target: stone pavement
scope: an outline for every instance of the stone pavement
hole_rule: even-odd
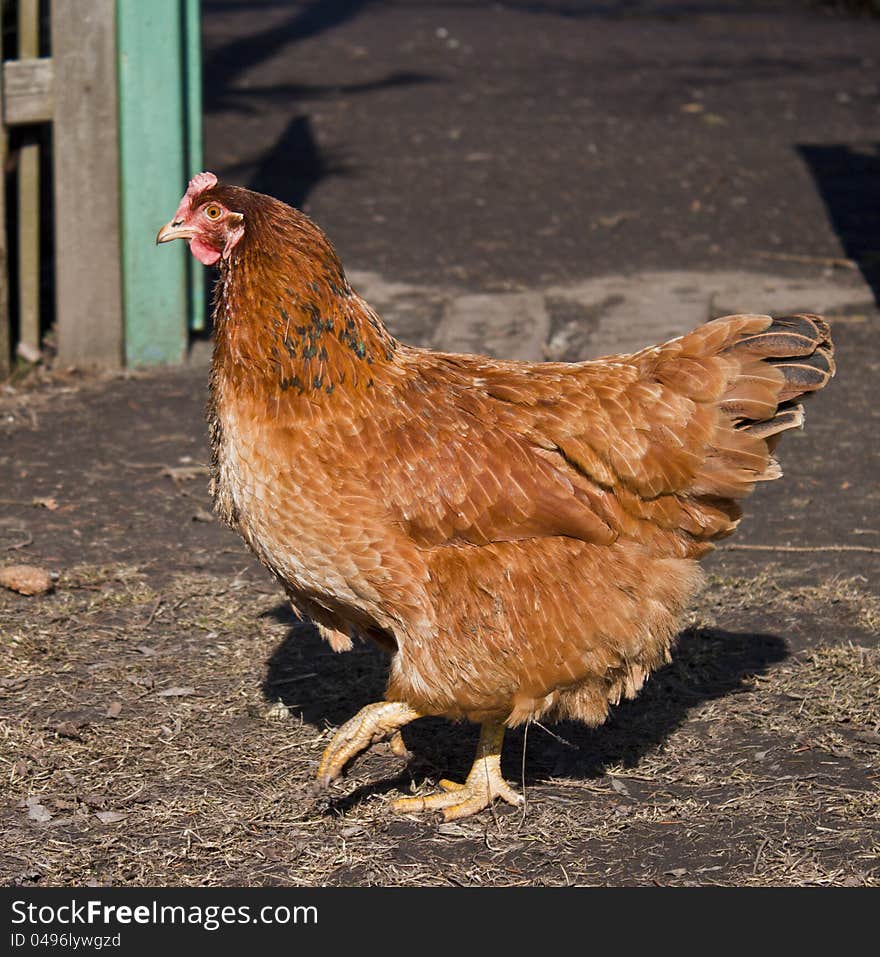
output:
[[[399,335],[411,342],[455,352],[471,352],[509,359],[572,361],[638,349],[684,333],[711,318],[738,312],[781,314],[797,311],[817,312],[826,315],[864,313],[873,307],[873,293],[857,272],[837,268],[819,279],[801,279],[740,271],[656,271],[590,279],[529,290],[491,293],[469,293],[454,289],[387,281],[373,272],[354,271],[349,280]]]

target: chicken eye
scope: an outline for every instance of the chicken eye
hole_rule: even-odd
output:
[[[219,206],[211,204],[205,208],[205,214],[210,220],[215,221],[219,219],[221,215],[221,210]]]

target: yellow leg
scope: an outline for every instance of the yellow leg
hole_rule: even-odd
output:
[[[464,785],[445,780],[440,781],[441,791],[424,797],[411,797],[398,799],[394,804],[394,810],[400,812],[418,812],[432,810],[443,810],[444,819],[448,821],[472,815],[488,807],[497,797],[513,805],[523,804],[523,797],[507,784],[501,775],[500,760],[505,727],[499,720],[483,723],[474,763]]]
[[[358,754],[379,741],[391,736],[395,753],[406,752],[398,729],[421,716],[413,709],[402,702],[377,702],[361,709],[357,714],[338,729],[324,752],[317,773],[318,784],[325,787],[340,775],[345,765]]]
[[[407,748],[400,731],[395,731],[389,739],[389,745],[392,752],[397,756],[403,758],[410,758],[411,754]]]

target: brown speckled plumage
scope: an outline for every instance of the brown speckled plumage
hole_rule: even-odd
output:
[[[330,242],[306,217],[274,199],[218,184],[197,198],[244,215],[244,236],[222,260],[215,296],[215,347],[211,386],[213,488],[217,509],[286,587],[294,605],[317,622],[335,649],[345,650],[354,634],[373,638],[392,655],[387,700],[403,702],[419,713],[516,724],[534,717],[573,717],[596,725],[619,698],[634,696],[651,670],[667,660],[681,611],[701,580],[696,560],[739,523],[741,500],[757,483],[781,475],[772,453],[780,432],[802,422],[797,396],[822,387],[834,372],[828,326],[818,317],[731,316],[639,353],[574,364],[513,362],[415,349],[395,341],[369,306],[352,291]]]

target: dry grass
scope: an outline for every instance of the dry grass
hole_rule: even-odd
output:
[[[203,573],[178,576],[163,584],[135,567],[74,567],[60,578],[55,592],[38,600],[0,593],[0,776],[4,781],[0,875],[5,882],[52,884],[483,884],[710,883],[731,884],[878,884],[880,697],[877,597],[858,579],[836,579],[814,587],[788,584],[776,569],[756,578],[713,579],[695,607],[674,664],[655,676],[637,700],[619,707],[606,727],[593,731],[571,725],[510,735],[506,761],[507,777],[520,778],[524,745],[525,812],[504,808],[455,824],[391,815],[389,799],[401,790],[431,786],[441,773],[461,774],[469,762],[474,732],[435,721],[413,726],[406,739],[415,755],[409,767],[382,744],[360,760],[329,797],[312,794],[311,778],[331,727],[381,692],[385,663],[365,646],[337,657],[284,611],[279,593],[253,570],[230,580]]]

